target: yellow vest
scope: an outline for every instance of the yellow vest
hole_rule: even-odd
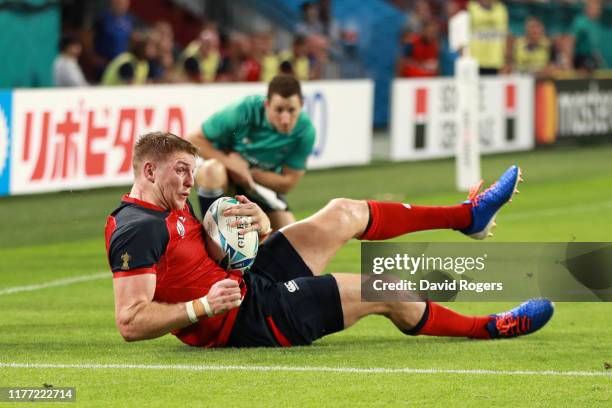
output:
[[[307,57],[302,57],[295,59],[292,51],[286,50],[280,54],[280,62],[289,61],[292,65],[295,77],[301,81],[307,81],[309,78],[310,70],[310,66],[309,61]]]
[[[134,67],[134,76],[132,84],[138,85],[146,83],[149,70],[149,66],[147,61],[138,60],[134,55],[128,52],[124,52],[113,59],[109,64],[105,70],[101,81],[101,85],[109,86],[122,85],[124,84],[119,77],[119,70],[122,65],[126,63],[131,63]]]
[[[470,52],[482,68],[500,68],[504,65],[505,59],[506,37],[508,33],[508,13],[505,5],[498,1],[494,1],[490,9],[485,9],[476,1],[470,1],[468,5],[468,10],[470,18],[471,31]]]
[[[216,50],[211,51],[205,58],[200,53],[200,44],[198,40],[194,40],[186,47],[178,61],[178,71],[183,73],[184,69],[183,65],[185,60],[190,57],[195,57],[199,60],[202,76],[205,82],[214,82],[216,78],[217,73],[221,60],[220,53]]]
[[[548,39],[543,39],[534,47],[528,48],[526,38],[522,37],[515,41],[513,57],[514,69],[520,72],[534,73],[543,69],[548,65],[550,58],[550,43]]]
[[[261,63],[261,81],[268,83],[278,74],[279,70],[280,61],[278,56],[274,54],[268,54],[263,57]]]

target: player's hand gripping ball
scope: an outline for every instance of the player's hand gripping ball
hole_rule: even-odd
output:
[[[210,256],[223,268],[227,270],[238,270],[244,273],[251,267],[257,254],[259,242],[258,233],[253,231],[243,234],[238,231],[248,226],[245,223],[245,217],[232,215],[228,216],[223,215],[225,210],[240,203],[233,198],[227,197],[221,197],[214,202],[209,208],[205,214],[203,224],[206,234],[206,246]],[[231,226],[231,222],[239,222],[238,226]]]

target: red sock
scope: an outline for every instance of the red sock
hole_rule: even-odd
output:
[[[417,231],[436,229],[465,229],[471,224],[471,204],[463,204],[452,206],[414,206],[406,204],[391,202],[368,201],[370,216],[369,226],[359,239],[366,240],[384,240]]]
[[[491,320],[491,316],[468,316],[460,314],[434,302],[428,301],[426,311],[420,323],[411,331],[406,332],[409,334],[435,336],[466,337],[484,339],[490,339],[490,335],[486,329],[486,324]]]

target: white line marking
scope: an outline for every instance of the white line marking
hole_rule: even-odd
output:
[[[607,377],[612,378],[612,373],[592,371],[555,371],[551,370],[543,371],[518,370],[514,371],[476,369],[429,369],[407,368],[374,368],[328,367],[305,366],[301,367],[281,366],[253,366],[231,365],[153,365],[131,364],[59,364],[51,363],[47,364],[41,363],[0,363],[0,368],[16,368],[47,369],[51,368],[64,369],[128,369],[161,370],[202,371],[231,371],[280,372],[318,372],[372,374],[442,374],[512,376],[550,376],[573,377]]]
[[[4,288],[6,289],[0,289],[0,296],[23,292],[39,290],[54,287],[65,286],[77,283],[107,278],[110,279],[112,275],[108,272],[106,273],[99,273],[55,280],[43,283],[23,286]]]

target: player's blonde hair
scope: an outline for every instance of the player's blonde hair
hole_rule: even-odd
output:
[[[151,160],[159,162],[163,161],[173,153],[177,152],[185,152],[195,156],[197,155],[197,148],[186,140],[168,132],[150,132],[141,136],[136,143],[133,154],[133,169],[135,174],[138,174],[140,168],[145,160]]]

